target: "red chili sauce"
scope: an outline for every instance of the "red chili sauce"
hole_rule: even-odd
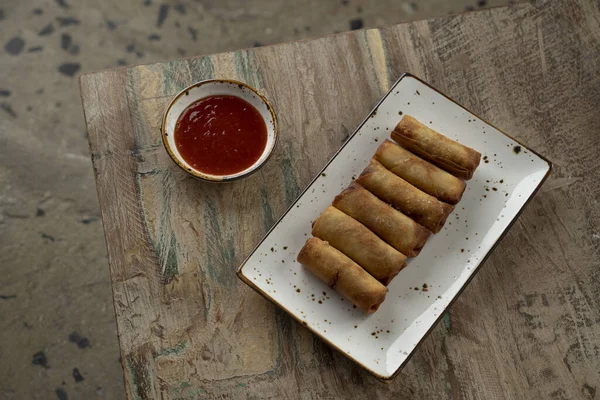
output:
[[[215,95],[206,97],[196,101],[187,107],[180,116],[176,124],[174,134],[174,141],[181,156],[188,164],[198,171],[213,175],[229,175],[243,171],[255,163],[261,156],[266,146],[267,140],[267,130],[265,122],[258,111],[249,103],[238,97],[226,95]]]

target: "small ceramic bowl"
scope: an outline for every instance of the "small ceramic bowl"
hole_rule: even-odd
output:
[[[276,116],[272,107],[268,100],[255,89],[244,83],[234,80],[216,79],[198,82],[184,89],[174,97],[166,109],[161,128],[163,143],[168,153],[176,164],[189,174],[199,179],[212,182],[225,182],[243,178],[257,171],[268,159],[272,153],[275,146],[278,134],[278,129]],[[267,130],[267,142],[263,152],[256,162],[244,170],[230,175],[213,175],[195,169],[186,162],[177,149],[174,138],[174,132],[176,124],[180,116],[187,107],[198,100],[212,95],[226,95],[238,97],[248,102],[259,112],[265,123]]]

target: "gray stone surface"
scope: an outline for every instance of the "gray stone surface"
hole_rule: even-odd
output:
[[[118,399],[124,396],[106,253],[76,76],[88,71],[223,51],[325,35],[354,28],[380,26],[506,3],[501,0],[478,3],[473,0],[433,0],[421,1],[381,0],[377,2],[350,0],[323,1],[227,0],[160,2],[155,0],[95,1],[71,0],[2,0],[0,6],[0,202],[0,399]]]

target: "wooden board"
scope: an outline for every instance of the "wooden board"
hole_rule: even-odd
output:
[[[600,383],[600,175],[600,8],[596,0],[551,0],[371,30],[351,32],[325,38],[89,74],[81,78],[82,95],[107,242],[126,389],[130,399],[253,398],[516,398],[595,398]],[[555,171],[483,268],[394,382],[384,385],[323,343],[236,278],[234,270],[403,71],[417,75],[555,162]],[[214,77],[239,79],[256,87],[274,103],[280,124],[280,140],[273,157],[259,173],[241,181],[223,185],[205,184],[186,176],[169,158],[162,146],[159,127],[164,109],[173,95],[190,83]]]

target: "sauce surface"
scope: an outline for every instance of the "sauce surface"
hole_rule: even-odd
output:
[[[188,106],[180,116],[176,124],[174,134],[174,141],[181,156],[188,164],[198,171],[214,175],[229,175],[243,171],[255,163],[261,156],[266,146],[267,140],[267,130],[265,122],[258,111],[249,103],[238,97],[226,95],[214,95],[197,100]]]

